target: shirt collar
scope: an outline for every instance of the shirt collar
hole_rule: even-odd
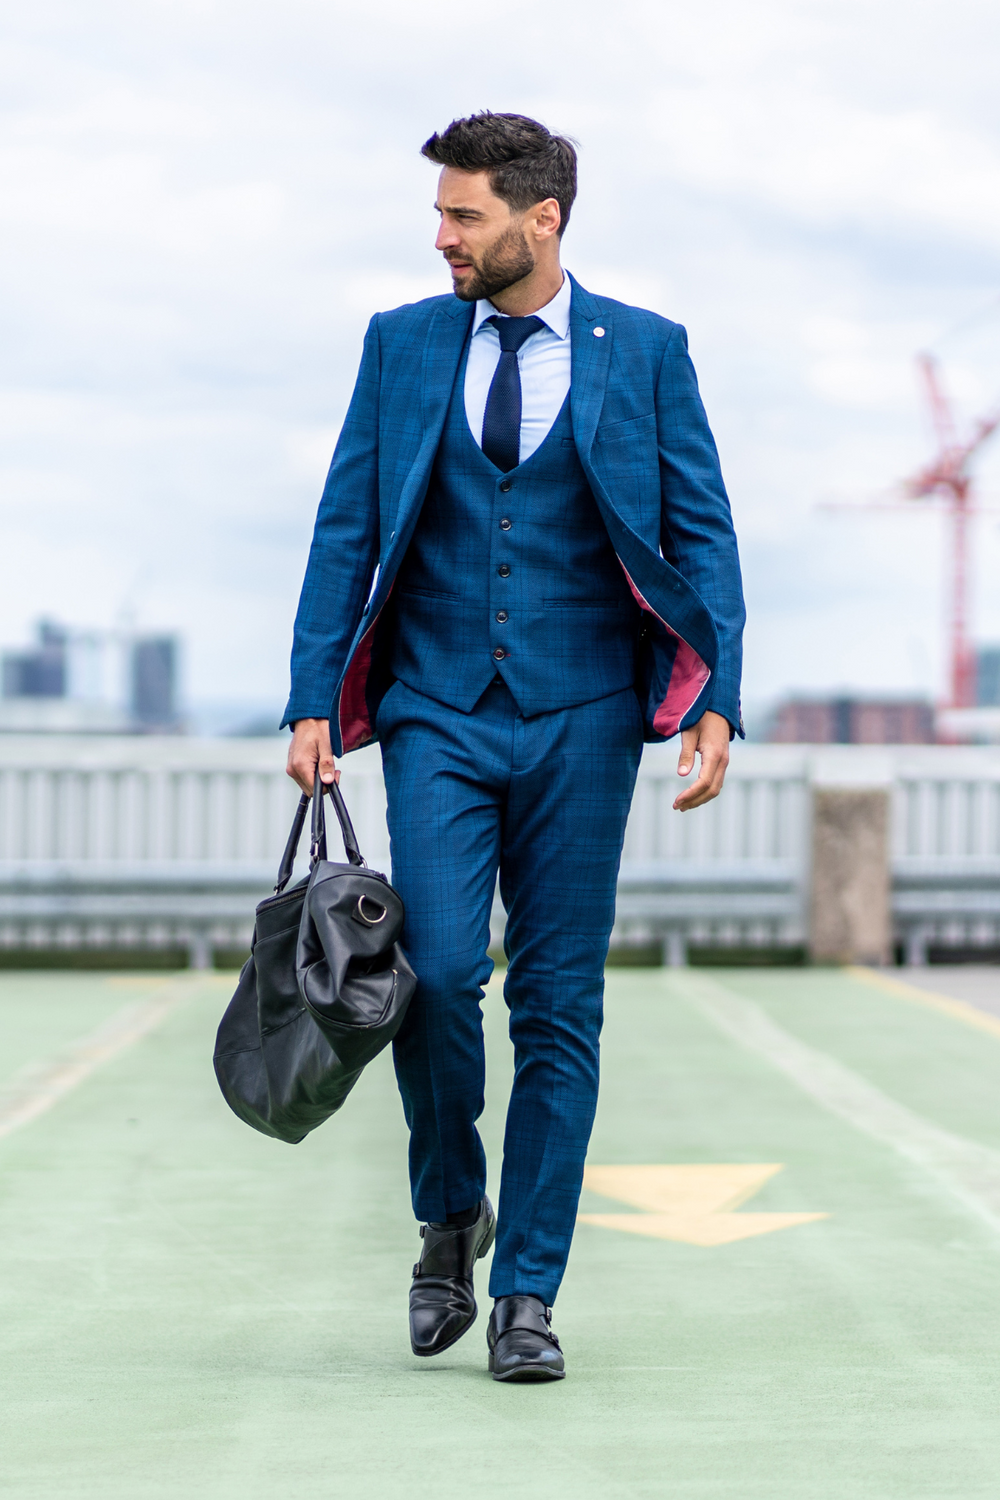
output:
[[[572,288],[569,276],[564,273],[563,283],[559,290],[549,303],[535,313],[558,338],[565,340],[568,336],[570,328],[571,296]],[[489,300],[481,299],[476,302],[472,331],[473,337],[478,332],[487,318],[498,315],[502,316]]]

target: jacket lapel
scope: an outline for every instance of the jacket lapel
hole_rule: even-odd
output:
[[[698,701],[716,666],[718,647],[714,624],[694,589],[626,519],[594,469],[590,456],[607,389],[613,336],[613,320],[609,308],[601,307],[574,279],[571,308],[572,360],[571,407],[576,448],[632,592],[642,609],[657,621],[662,635],[669,638],[667,652],[657,651],[655,638],[652,655],[660,657],[656,681],[648,690],[648,725],[657,737],[673,735]]]
[[[586,467],[603,405],[609,370],[614,333],[612,321],[607,309],[601,310],[594,299],[571,277],[572,290],[571,307],[571,409],[574,438],[579,456]]]
[[[607,308],[601,308],[595,299],[572,278],[571,322],[571,415],[576,449],[596,500],[603,513],[617,551],[621,549],[614,533],[615,528],[626,525],[594,468],[591,452],[603,407],[609,374],[614,333],[612,316]]]
[[[416,454],[399,490],[395,513],[393,549],[400,555],[400,547],[407,545],[424,497],[445,421],[458,368],[473,314],[473,305],[462,303],[456,298],[439,306],[424,343],[421,366],[421,434]]]
[[[421,388],[424,435],[422,446],[432,435],[435,449],[443,429],[458,366],[474,313],[474,304],[461,302],[457,297],[439,305],[435,319],[428,331],[423,353]]]

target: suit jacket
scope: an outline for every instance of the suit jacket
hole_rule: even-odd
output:
[[[573,280],[571,310],[572,363],[571,414],[577,451],[626,579],[643,613],[635,680],[648,741],[663,741],[713,708],[742,735],[739,694],[744,609],[735,534],[716,449],[700,398],[683,327],[650,312],[592,295]],[[295,625],[291,695],[282,724],[304,717],[329,717],[334,755],[373,741],[376,709],[387,680],[374,653],[376,627],[421,511],[474,308],[449,294],[379,314],[369,324],[358,379],[322,496]]]

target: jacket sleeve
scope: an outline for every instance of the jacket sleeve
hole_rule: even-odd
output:
[[[347,662],[348,653],[371,586],[379,541],[378,466],[378,427],[380,372],[380,346],[377,314],[367,330],[358,378],[322,494],[295,622],[291,663],[291,692],[281,728],[305,717],[329,717],[334,691]]]
[[[661,488],[661,547],[664,556],[696,590],[712,616],[718,637],[719,654],[708,703],[702,706],[727,717],[734,733],[744,735],[739,700],[745,613],[737,543],[717,450],[702,404],[683,326],[675,325],[667,342],[658,376],[656,401]]]

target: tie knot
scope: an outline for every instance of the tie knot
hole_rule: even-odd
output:
[[[486,321],[497,327],[502,353],[516,353],[528,338],[546,324],[537,316],[513,317],[491,316]]]

